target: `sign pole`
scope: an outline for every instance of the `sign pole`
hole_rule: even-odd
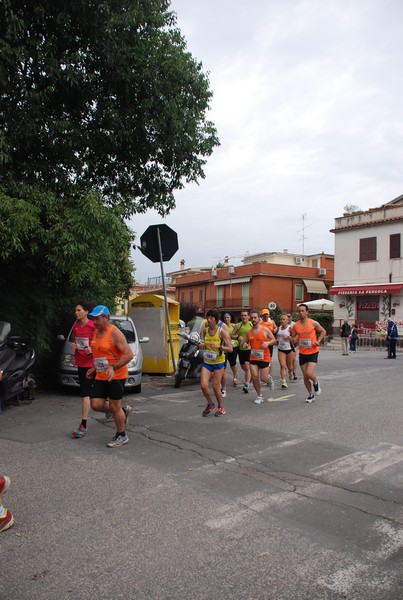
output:
[[[160,229],[161,228],[157,227],[157,235],[159,254],[161,271],[162,281],[164,299],[166,322],[167,322],[169,337],[169,341],[171,353],[172,363],[174,371],[175,373],[176,369],[172,337],[170,320],[169,315],[168,302],[166,290],[165,279],[163,264],[162,246],[161,242]]]

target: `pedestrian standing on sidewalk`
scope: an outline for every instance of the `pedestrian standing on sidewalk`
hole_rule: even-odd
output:
[[[349,337],[351,333],[351,327],[348,322],[349,321],[345,320],[340,329],[340,333],[342,346],[342,355],[348,355],[348,347]]]
[[[202,414],[203,418],[209,416],[216,408],[216,406],[212,399],[212,395],[209,387],[210,379],[212,379],[212,387],[217,403],[217,409],[214,416],[220,416],[225,415],[225,409],[222,403],[222,390],[221,390],[223,371],[225,367],[226,359],[225,352],[230,352],[232,347],[227,328],[218,326],[220,320],[218,310],[210,309],[207,313],[207,326],[204,332],[204,336],[200,343],[200,348],[205,349],[203,356],[203,362],[201,370],[201,389],[208,404]]]
[[[115,326],[110,323],[110,311],[105,305],[98,305],[88,315],[93,317],[96,330],[92,339],[91,348],[95,366],[87,371],[87,377],[92,378],[95,374],[95,379],[92,390],[91,407],[96,412],[108,412],[112,413],[117,430],[115,435],[111,441],[107,443],[107,447],[114,448],[128,443],[129,439],[125,431],[125,427],[132,409],[128,404],[122,409],[122,402],[125,382],[128,374],[127,365],[133,358],[133,353],[123,333]]]
[[[94,364],[91,348],[91,344],[95,328],[93,321],[88,318],[88,313],[94,308],[95,304],[85,300],[78,300],[75,306],[75,314],[76,320],[72,328],[72,334],[73,340],[71,344],[74,354],[74,363],[77,367],[80,387],[81,405],[81,409],[82,419],[80,425],[70,433],[75,438],[83,438],[87,433],[87,423],[90,407],[90,397],[93,380],[87,378],[88,369],[93,368]]]
[[[358,333],[357,326],[354,324],[353,324],[350,337],[350,352],[352,353],[356,353],[356,345],[358,338]]]
[[[387,359],[396,359],[396,348],[398,336],[398,330],[396,324],[392,320],[388,320],[387,338],[388,344],[388,354]]]
[[[315,373],[318,360],[320,344],[326,334],[325,330],[318,322],[313,320],[308,317],[309,309],[307,305],[303,303],[298,306],[299,319],[291,329],[291,339],[292,343],[298,342],[299,348],[299,362],[304,378],[304,383],[308,393],[306,400],[307,403],[313,403],[315,396],[314,391],[318,397],[321,393],[320,385]]]

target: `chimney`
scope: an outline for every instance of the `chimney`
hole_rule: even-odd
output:
[[[229,258],[230,257],[226,256],[224,258],[224,263],[226,266],[229,262]]]
[[[185,260],[183,259],[181,259],[180,264],[180,270],[184,270],[185,268]]]

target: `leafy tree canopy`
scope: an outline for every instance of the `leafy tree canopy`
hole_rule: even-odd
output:
[[[113,306],[117,295],[126,296],[131,283],[133,266],[129,261],[132,233],[125,224],[125,218],[153,207],[163,216],[175,206],[173,192],[188,182],[202,179],[205,161],[219,142],[213,125],[206,117],[212,94],[201,64],[190,55],[170,7],[170,0],[84,0],[69,2],[58,0],[0,0],[0,318],[11,321],[14,332],[32,336],[38,354],[51,353],[54,334],[59,333],[66,319],[71,323],[73,303],[80,297]]]
[[[117,209],[106,207],[97,193],[91,192],[84,197],[61,199],[50,192],[44,193],[33,187],[17,185],[10,191],[0,187],[0,320],[11,321],[13,332],[31,337],[40,356],[51,350],[56,334],[65,332],[65,327],[73,321],[74,302],[81,297],[114,307],[116,294],[126,295],[132,283],[133,266],[129,260],[129,250],[133,235],[124,223]]]
[[[175,206],[173,191],[187,183],[204,177],[203,166],[218,142],[214,125],[205,118],[211,97],[208,79],[197,62],[186,49],[186,43],[176,25],[176,16],[169,10],[170,0],[86,0],[75,2],[56,0],[2,0],[0,4],[0,175],[3,182],[7,179],[34,185],[65,198],[73,198],[92,189],[98,190],[109,206],[120,206],[122,217],[154,207],[162,216]]]

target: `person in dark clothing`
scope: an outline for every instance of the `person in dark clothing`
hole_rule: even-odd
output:
[[[358,333],[357,329],[355,325],[354,324],[351,331],[350,340],[350,351],[351,353],[355,353],[356,351],[356,345],[358,338]]]
[[[389,320],[388,323],[387,335],[388,347],[388,354],[387,359],[396,359],[396,347],[398,336],[398,332],[396,324],[391,320]]]
[[[345,320],[340,329],[340,333],[342,345],[342,355],[348,355],[348,341],[351,331],[351,327],[348,322],[348,321]]]

